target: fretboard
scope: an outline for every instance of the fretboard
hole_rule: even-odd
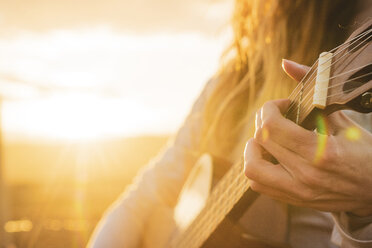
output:
[[[189,227],[183,232],[173,238],[170,243],[170,247],[183,247],[187,248],[200,247],[216,228],[239,200],[247,189],[249,188],[249,181],[243,173],[243,162],[240,162],[233,165],[226,174],[218,183],[213,190],[203,209]]]

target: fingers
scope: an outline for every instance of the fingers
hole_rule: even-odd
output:
[[[250,139],[247,143],[244,155],[245,160],[244,169],[245,175],[252,180],[251,184],[251,188],[256,191],[272,196],[278,197],[288,201],[289,199],[293,200],[297,199],[302,201],[305,200],[313,200],[316,196],[310,188],[298,180],[294,180],[287,171],[283,168],[281,164],[273,164],[270,162],[263,159],[263,149],[254,139]]]
[[[265,147],[265,143],[270,142],[276,143],[281,146],[303,157],[307,160],[312,161],[314,158],[316,151],[317,141],[317,134],[311,131],[304,129],[293,122],[283,117],[282,113],[285,112],[289,102],[288,100],[275,100],[265,103],[264,106],[257,112],[256,125],[256,129],[254,137],[257,142]]]
[[[291,184],[293,180],[286,170],[280,165],[271,163],[263,158],[264,154],[264,151],[260,145],[251,138],[247,143],[244,154],[244,161],[245,159],[244,167],[244,171],[247,177],[254,181],[267,185],[273,185],[280,190],[284,191],[288,191],[292,186]]]
[[[296,154],[289,150],[281,146],[269,139],[262,144],[262,145],[265,150],[270,153],[291,176],[292,178],[295,177],[299,170],[303,170],[307,168],[299,168],[298,165],[301,164],[306,164],[306,161]]]
[[[310,67],[296,63],[296,62],[289,60],[283,59],[282,62],[282,67],[285,72],[292,78],[299,82],[302,80],[302,79],[310,69]]]

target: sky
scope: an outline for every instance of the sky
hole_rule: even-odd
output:
[[[129,1],[103,0],[88,1],[82,0],[56,0],[52,1],[40,0],[27,1],[13,0],[1,0],[0,8],[0,93],[3,97],[2,110],[3,132],[6,138],[51,138],[75,140],[116,136],[132,136],[142,134],[171,133],[177,130],[206,82],[218,68],[220,55],[228,44],[230,35],[228,23],[232,9],[232,2],[225,0],[192,0],[188,1],[152,0]]]

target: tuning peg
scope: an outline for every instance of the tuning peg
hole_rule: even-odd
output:
[[[372,92],[366,92],[362,95],[361,99],[361,103],[362,107],[370,109],[372,108]]]

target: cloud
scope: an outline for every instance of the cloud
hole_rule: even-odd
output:
[[[81,27],[89,27],[99,25],[108,25],[115,28],[133,32],[186,31],[198,31],[206,33],[215,33],[219,28],[227,23],[232,9],[232,0],[193,0],[189,1],[175,0],[92,0],[43,0],[25,1],[3,0],[0,4],[0,24],[3,29],[22,29],[42,31],[54,29]]]
[[[70,101],[43,101],[42,99],[49,98],[53,100],[55,95],[85,94],[96,99],[99,105],[108,107],[96,113],[95,118],[101,118],[107,112],[113,114],[103,117],[111,123],[116,123],[115,128],[111,124],[101,127],[116,134],[125,135],[136,133],[173,132],[181,123],[205,83],[219,67],[219,57],[226,45],[225,39],[207,36],[196,32],[175,34],[167,33],[136,35],[117,32],[110,28],[101,27],[93,29],[56,30],[38,34],[31,32],[22,33],[7,39],[0,39],[0,81],[0,95],[4,95],[8,98],[17,98],[16,105],[4,104],[4,109],[9,109],[3,113],[4,130],[11,133],[18,132],[44,136],[65,135],[64,131],[59,131],[44,118],[52,119],[55,124],[59,119],[49,114],[54,108],[55,114],[68,121],[73,120],[77,121],[79,114],[70,110],[79,108],[79,100],[63,112],[64,102]],[[85,101],[82,97],[80,110],[85,108]],[[114,106],[118,106],[116,112],[111,112]],[[129,111],[133,105],[137,111]],[[32,101],[40,102],[32,106]],[[72,133],[80,133],[78,129]],[[68,115],[72,111],[74,116]],[[11,108],[5,106],[17,106]]]

